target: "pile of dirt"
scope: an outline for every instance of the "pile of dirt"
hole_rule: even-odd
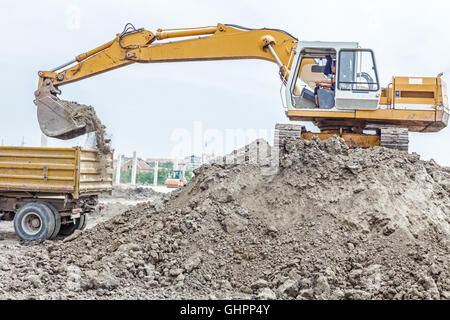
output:
[[[21,258],[13,254],[0,257],[0,277],[5,280],[0,283],[0,298],[91,298],[158,299],[173,298],[304,299],[450,299],[449,243],[450,229],[450,168],[443,168],[432,162],[421,161],[418,155],[383,148],[363,149],[349,149],[342,139],[335,137],[327,141],[288,140],[280,153],[280,169],[269,176],[258,164],[217,164],[206,165],[197,170],[193,179],[183,188],[163,197],[160,203],[145,203],[132,207],[120,215],[78,235],[71,241],[46,242],[38,246],[32,245]]]
[[[149,187],[121,186],[115,186],[112,195],[101,195],[98,200],[103,207],[102,211],[94,212],[88,214],[88,220],[87,229],[94,228],[97,224],[102,223],[112,218],[121,214],[129,209],[131,205],[134,205],[145,202],[150,202],[156,204],[160,203],[164,193],[155,191]]]

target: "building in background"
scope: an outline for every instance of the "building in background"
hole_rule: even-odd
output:
[[[218,157],[214,154],[204,154],[203,157],[203,164],[212,162],[212,161],[216,159]]]
[[[184,161],[186,165],[186,170],[190,170],[191,171],[202,166],[203,164],[208,163],[214,160],[217,157],[213,154],[203,154],[203,156],[197,156],[193,155],[186,157],[185,157]]]
[[[155,163],[157,160],[159,164],[175,163],[176,159],[164,158],[147,158],[145,161],[148,163]]]
[[[184,161],[186,165],[186,170],[194,170],[202,165],[202,158],[198,156],[192,155],[191,156],[185,157]]]
[[[150,165],[141,159],[138,159],[137,161],[136,168],[136,172],[138,173],[145,172],[149,172],[153,170]],[[126,162],[122,164],[122,171],[128,171],[132,169],[133,160],[131,159]]]

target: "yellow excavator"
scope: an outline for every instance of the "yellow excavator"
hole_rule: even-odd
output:
[[[38,120],[42,131],[48,136],[63,139],[70,139],[96,130],[84,113],[89,107],[80,104],[59,99],[60,87],[108,71],[135,63],[149,63],[249,59],[261,59],[276,63],[280,71],[283,107],[290,121],[310,121],[320,128],[320,133],[307,132],[303,129],[298,134],[307,139],[317,136],[321,139],[327,139],[334,135],[339,135],[352,147],[364,147],[383,146],[408,150],[408,132],[438,132],[448,125],[449,109],[446,85],[440,74],[436,77],[393,77],[386,89],[380,86],[374,51],[362,48],[356,42],[326,42],[300,41],[287,32],[276,29],[252,29],[230,24],[196,28],[170,29],[158,29],[156,33],[142,29],[137,29],[128,23],[124,30],[112,40],[88,52],[79,55],[73,60],[50,71],[39,71],[39,87],[35,94]],[[321,88],[313,92],[317,82],[333,82],[332,89]]]

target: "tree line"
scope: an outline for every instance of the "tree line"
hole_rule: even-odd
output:
[[[158,185],[164,185],[164,182],[170,177],[172,170],[173,166],[170,162],[169,164],[160,164],[158,172]],[[153,185],[154,181],[154,170],[144,172],[136,172],[136,184],[146,184]],[[128,170],[121,170],[120,179],[120,183],[130,183],[131,181],[132,170],[130,169]],[[189,181],[192,177],[192,172],[186,170],[185,175],[186,180]],[[116,172],[114,172],[114,182],[115,178]]]

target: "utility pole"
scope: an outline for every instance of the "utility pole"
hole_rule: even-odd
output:
[[[204,147],[206,147],[207,143],[206,141],[204,146],[202,143],[202,148],[201,161],[202,166],[204,162]]]
[[[157,161],[155,161],[154,174],[154,186],[156,187],[158,183],[158,170],[159,162]]]
[[[116,182],[115,180],[116,185],[120,185],[121,166],[121,161],[122,155],[118,155],[116,172]]]
[[[134,151],[133,155],[132,168],[132,172],[131,183],[134,187],[136,184],[136,180],[137,162],[137,155],[136,151]]]

